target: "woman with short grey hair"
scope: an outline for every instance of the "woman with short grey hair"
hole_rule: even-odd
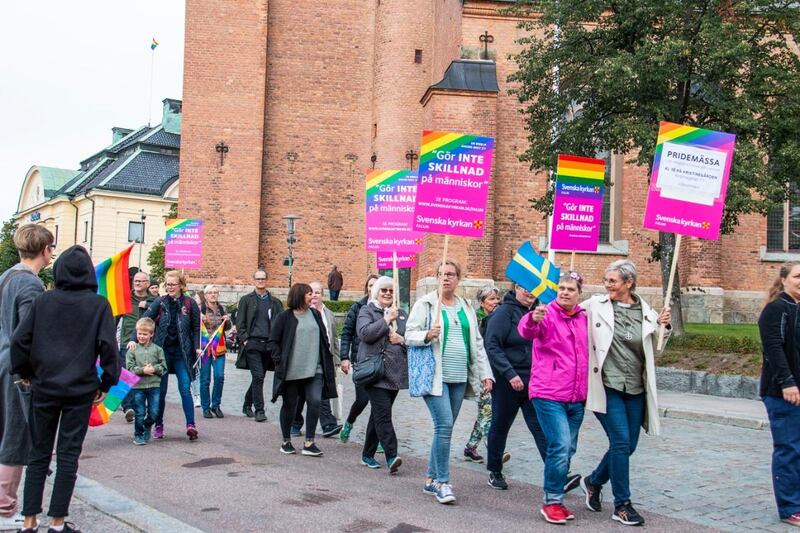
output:
[[[589,381],[586,408],[594,411],[609,439],[609,448],[596,469],[580,481],[585,494],[587,507],[592,511],[601,512],[601,489],[606,482],[611,481],[615,509],[611,519],[626,525],[642,525],[645,521],[632,506],[629,479],[630,458],[637,446],[641,426],[650,434],[657,435],[659,431],[658,408],[656,398],[656,377],[654,356],[660,324],[669,327],[671,316],[669,307],[664,307],[659,314],[635,293],[637,272],[635,264],[628,260],[619,260],[609,264],[602,281],[607,293],[594,296],[582,304],[588,315],[589,333]]]

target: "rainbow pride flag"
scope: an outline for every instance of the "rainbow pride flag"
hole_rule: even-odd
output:
[[[150,46],[151,50],[155,50],[159,45],[159,44],[153,36]]]
[[[200,336],[200,346],[202,358],[202,363],[206,364],[210,356],[217,357],[226,353],[226,347],[224,343],[224,336],[223,332],[224,326],[224,322],[215,330],[213,334],[209,336],[209,333],[204,323],[201,321]]]
[[[583,198],[602,199],[605,171],[605,160],[563,154],[559,154],[557,169],[557,187],[556,194],[563,193],[573,198],[578,197]],[[570,184],[573,187],[565,187]]]
[[[93,427],[106,424],[109,420],[112,414],[119,406],[125,397],[141,378],[124,368],[121,368],[120,378],[117,384],[110,388],[102,404],[93,405],[89,421],[89,426]],[[98,377],[102,375],[103,371],[98,362],[96,366]]]
[[[132,312],[130,279],[128,268],[129,258],[133,245],[131,246],[98,264],[95,269],[98,286],[98,294],[107,298],[110,302],[113,315],[118,316]]]

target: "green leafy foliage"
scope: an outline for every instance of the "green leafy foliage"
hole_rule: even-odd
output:
[[[349,300],[338,300],[336,301],[324,301],[324,305],[334,313],[345,313],[357,302]]]
[[[3,223],[2,229],[0,229],[0,274],[4,272],[19,262],[19,256],[13,241],[14,234],[18,225],[11,219]]]
[[[165,263],[165,239],[161,239],[156,242],[148,253],[147,262],[150,277],[160,281],[163,281],[166,270],[164,265]],[[172,203],[167,218],[177,218],[177,203]]]

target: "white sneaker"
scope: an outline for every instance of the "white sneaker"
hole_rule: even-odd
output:
[[[22,529],[23,524],[24,520],[24,516],[17,512],[16,514],[8,517],[0,516],[0,530],[15,530]]]
[[[200,398],[199,396],[194,396],[194,407],[197,408],[201,407],[201,403]]]
[[[439,483],[435,496],[438,502],[444,504],[455,502],[456,498],[453,493],[452,488],[449,483]]]

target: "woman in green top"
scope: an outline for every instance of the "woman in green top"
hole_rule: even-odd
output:
[[[302,455],[319,456],[323,454],[315,444],[315,431],[318,421],[321,399],[337,398],[333,357],[330,350],[325,327],[318,311],[310,307],[312,298],[312,288],[303,282],[292,286],[288,294],[286,310],[277,315],[271,328],[268,350],[275,364],[275,374],[273,382],[273,403],[279,395],[284,396],[279,418],[284,442],[279,450],[286,455],[296,453],[290,439],[290,430],[300,395],[304,396],[307,403],[306,432]]]
[[[471,306],[461,297],[455,294],[461,275],[461,267],[454,261],[448,260],[437,267],[437,277],[440,281],[440,290],[428,294],[419,299],[412,308],[406,328],[406,341],[408,345],[422,346],[431,345],[435,363],[431,394],[423,397],[432,417],[434,430],[427,475],[423,490],[427,494],[434,495],[439,503],[451,503],[455,501],[449,478],[449,461],[452,430],[463,400],[475,398],[483,391],[490,392],[494,381],[478,326],[477,318]]]
[[[636,267],[630,260],[619,260],[610,264],[603,278],[606,294],[596,295],[582,304],[588,315],[589,331],[589,382],[586,408],[594,412],[609,438],[609,448],[596,469],[581,480],[588,509],[597,512],[601,511],[600,494],[603,485],[611,480],[615,508],[612,519],[626,525],[642,525],[645,521],[632,506],[629,482],[629,458],[636,449],[641,426],[650,434],[657,435],[659,430],[654,354],[660,325],[669,326],[671,316],[669,306],[658,313],[636,294]]]

